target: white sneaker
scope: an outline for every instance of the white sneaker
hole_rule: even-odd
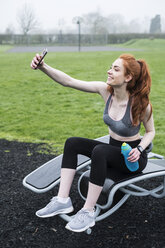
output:
[[[93,211],[89,211],[86,209],[81,209],[66,226],[66,229],[76,232],[82,232],[95,225],[95,212]]]
[[[53,197],[50,202],[51,203],[49,203],[43,208],[37,211],[36,214],[38,217],[43,218],[51,217],[59,214],[69,213],[73,211],[74,210],[70,197],[67,202],[68,203],[61,203],[58,199],[58,197]]]

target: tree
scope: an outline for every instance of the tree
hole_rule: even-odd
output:
[[[127,24],[126,26],[124,18],[121,14],[117,14],[118,13],[114,14],[110,14],[107,18],[107,28],[109,33],[122,33],[127,32]]]
[[[150,33],[161,33],[161,19],[160,15],[156,15],[155,17],[151,19],[150,29]]]
[[[143,32],[142,29],[143,26],[140,24],[139,19],[133,19],[129,22],[127,32],[130,33],[138,33]]]
[[[21,10],[18,14],[18,22],[21,30],[24,35],[28,35],[26,34],[28,33],[32,30],[33,30],[38,26],[38,22],[36,17],[35,16],[34,10],[32,9],[30,5],[24,4]]]
[[[90,13],[83,15],[83,17],[84,23],[83,21],[84,29],[84,33],[101,34],[103,34],[107,32],[106,25],[106,18],[102,16],[99,12],[90,12]]]
[[[15,30],[12,24],[9,24],[6,29],[5,32],[7,34],[14,34],[15,32]]]

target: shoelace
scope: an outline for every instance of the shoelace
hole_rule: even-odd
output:
[[[85,221],[88,217],[89,213],[89,211],[81,210],[75,215],[77,216],[75,216],[73,221],[76,223],[77,222],[81,222],[81,223]]]
[[[57,200],[57,199],[56,195],[55,197],[51,198],[50,203],[47,204],[49,205],[45,206],[48,208],[52,206]]]

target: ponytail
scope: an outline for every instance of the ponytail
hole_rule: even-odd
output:
[[[132,115],[133,123],[134,125],[138,125],[140,120],[141,122],[144,118],[146,109],[149,103],[151,105],[151,109],[150,114],[148,119],[150,119],[152,112],[152,106],[149,100],[149,95],[151,87],[151,79],[148,67],[145,61],[143,60],[137,60],[137,61],[140,66],[140,72],[138,77],[133,88],[132,89],[131,96],[133,100],[132,103]],[[129,82],[128,84],[128,91],[129,89]]]

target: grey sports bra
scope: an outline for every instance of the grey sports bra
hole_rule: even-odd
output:
[[[127,108],[125,114],[121,120],[117,121],[114,120],[109,116],[108,111],[110,102],[112,95],[110,95],[106,103],[105,110],[104,109],[103,119],[105,123],[106,124],[107,124],[112,131],[120,136],[125,137],[130,137],[135,135],[139,132],[141,124],[140,124],[137,126],[133,126],[131,120],[130,113],[130,109],[131,103],[130,98],[127,105]]]

